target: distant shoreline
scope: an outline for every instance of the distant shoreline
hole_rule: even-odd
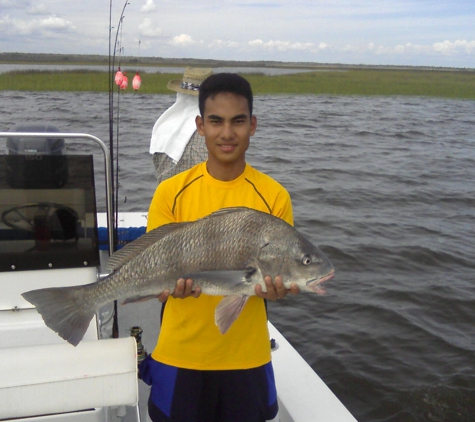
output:
[[[173,94],[167,87],[169,79],[176,79],[182,68],[186,66],[220,68],[231,68],[238,73],[240,68],[251,84],[256,95],[277,94],[302,95],[338,95],[385,96],[402,95],[475,100],[475,69],[433,68],[405,66],[358,66],[310,63],[304,63],[224,61],[210,60],[146,58],[139,61],[135,58],[121,57],[120,65],[129,72],[129,77],[139,70],[143,81],[140,90],[141,94]],[[0,53],[0,65],[22,65],[23,70],[14,70],[3,73],[0,79],[0,91],[69,91],[108,92],[111,88],[110,81],[114,78],[109,73],[109,58],[105,56],[94,56]],[[88,69],[78,69],[74,66],[84,66]],[[266,74],[272,70],[280,74]],[[41,70],[41,65],[50,65]],[[130,87],[125,93],[134,91]],[[156,70],[163,67],[163,72]],[[249,72],[249,68],[257,70]],[[146,71],[150,67],[151,72]]]
[[[332,63],[302,62],[260,61],[242,61],[182,58],[140,57],[140,59],[132,56],[123,56],[120,58],[121,64],[149,66],[186,67],[186,66],[205,67],[242,67],[281,68],[327,70],[357,69],[362,70],[405,70],[467,72],[475,72],[475,69],[471,68],[440,67],[426,66],[369,65],[361,64],[356,65]],[[29,63],[42,64],[70,64],[109,65],[109,57],[106,55],[87,55],[65,54],[27,53],[0,53],[0,63],[7,64],[25,64]],[[119,61],[116,56],[116,63]]]

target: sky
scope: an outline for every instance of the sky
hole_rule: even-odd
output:
[[[201,0],[197,1],[173,0],[92,0],[71,1],[60,0],[0,0],[0,52],[80,54],[109,54],[109,33],[112,51],[116,48],[116,55],[143,57],[188,58],[253,61],[258,60],[352,64],[425,66],[475,68],[475,0],[262,0]]]

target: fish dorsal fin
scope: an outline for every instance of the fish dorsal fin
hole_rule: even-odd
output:
[[[112,254],[108,261],[106,269],[108,273],[116,270],[144,251],[145,249],[174,232],[191,223],[187,222],[184,223],[172,223],[161,226],[144,234],[134,241],[127,244],[121,249]]]
[[[176,230],[180,230],[185,226],[189,224],[193,224],[193,222],[184,222],[180,223],[172,223],[161,226],[143,235],[134,241],[126,245],[118,251],[112,254],[108,261],[106,271],[110,273],[116,270],[141,253],[147,248]],[[210,219],[231,213],[247,211],[256,211],[246,207],[230,207],[218,210],[207,216],[202,218],[202,220]]]
[[[205,217],[201,218],[201,220],[213,219],[213,218],[231,214],[233,213],[246,212],[244,211],[255,212],[257,213],[261,211],[259,211],[246,207],[226,207],[228,208],[223,208],[213,212]]]

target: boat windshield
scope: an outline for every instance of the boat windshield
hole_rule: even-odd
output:
[[[93,157],[88,155],[51,155],[24,154],[20,155],[0,155],[0,271],[15,271],[62,268],[70,268],[99,265],[96,207],[94,183]]]

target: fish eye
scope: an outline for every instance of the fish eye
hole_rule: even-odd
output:
[[[304,265],[310,265],[312,263],[312,259],[310,255],[305,255],[302,259],[303,266]]]

